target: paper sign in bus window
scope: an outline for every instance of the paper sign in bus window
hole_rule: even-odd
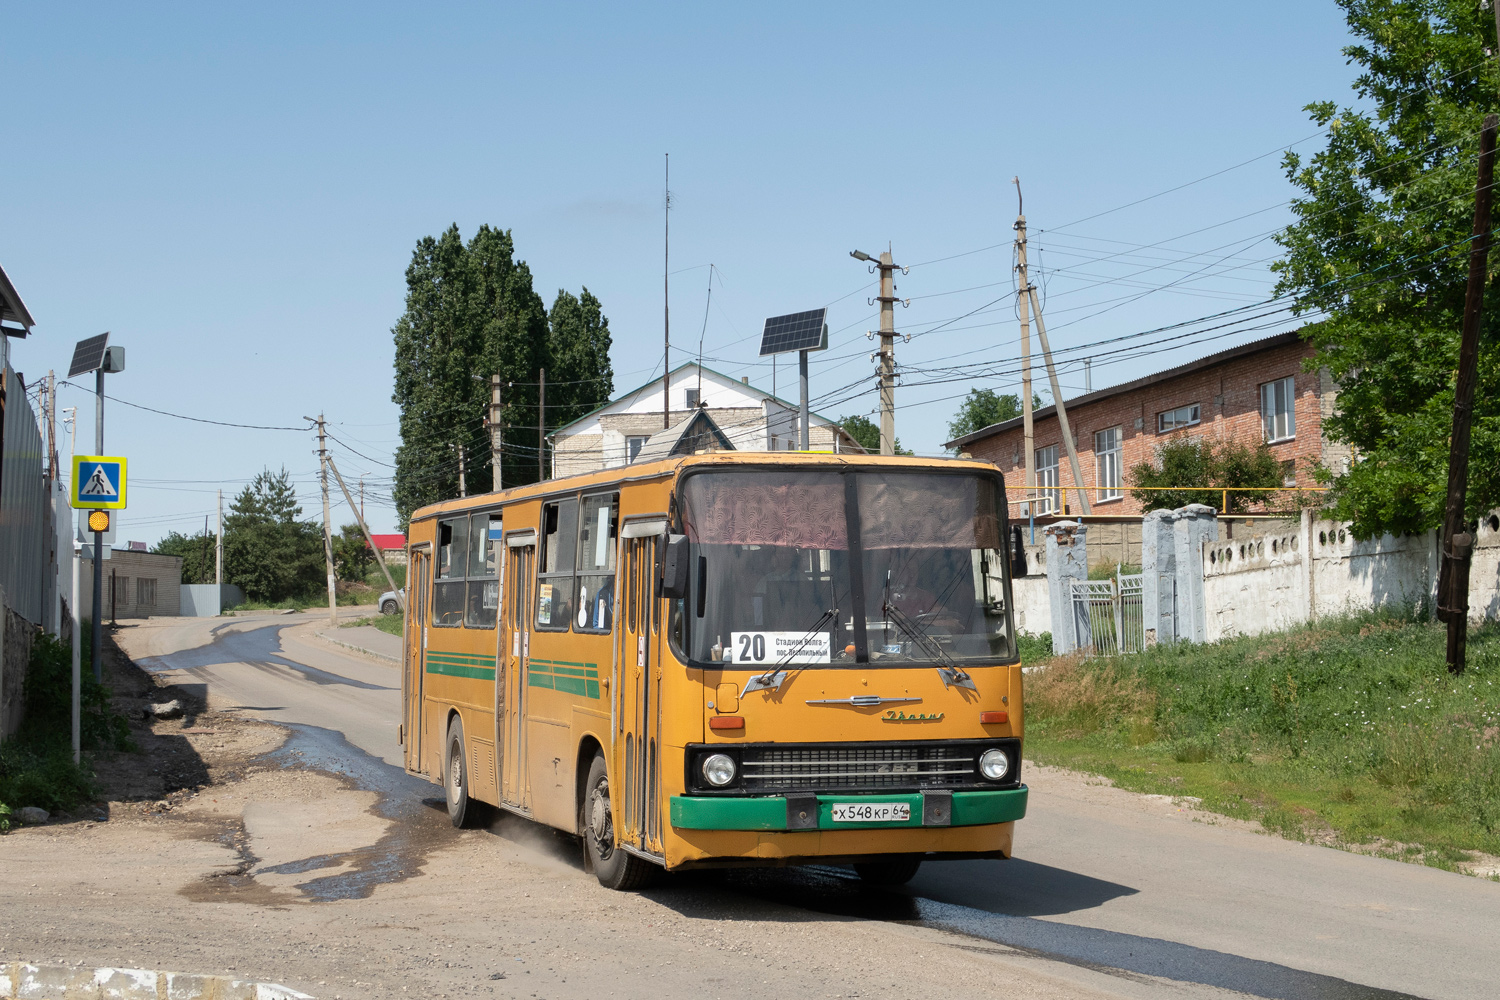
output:
[[[731,646],[723,652],[725,662],[759,665],[831,663],[831,637],[829,633],[812,633],[765,631],[731,632]]]

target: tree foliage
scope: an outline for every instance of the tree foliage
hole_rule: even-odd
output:
[[[302,512],[288,472],[283,468],[278,474],[265,469],[235,498],[225,519],[224,557],[226,582],[240,586],[251,599],[275,602],[314,591],[326,578],[321,526],[299,519]]]
[[[991,389],[972,389],[962,401],[954,418],[948,425],[949,440],[954,440],[984,428],[1022,415],[1022,402],[1017,394],[1000,394]],[[1033,393],[1033,410],[1041,407],[1040,397]]]
[[[1174,509],[1194,503],[1207,505],[1226,513],[1241,512],[1252,506],[1264,507],[1269,497],[1276,496],[1263,491],[1283,486],[1283,472],[1280,462],[1265,444],[1253,449],[1242,443],[1224,440],[1216,443],[1206,438],[1176,437],[1158,446],[1154,461],[1139,464],[1130,471],[1131,480],[1137,485],[1130,491],[1145,510]]]
[[[341,527],[338,532],[332,536],[332,547],[336,574],[339,579],[349,581],[363,581],[374,567],[374,556],[366,540],[362,530],[358,524],[348,524]]]
[[[857,414],[841,417],[836,424],[870,454],[880,454],[880,430],[877,424],[864,415]],[[894,453],[898,455],[913,455],[912,451],[903,448],[898,436],[893,443]]]
[[[211,533],[205,532],[189,536],[174,530],[160,540],[152,549],[154,553],[182,557],[181,584],[211,584],[215,582],[216,570],[216,537]]]
[[[1329,318],[1306,328],[1318,351],[1312,363],[1326,367],[1340,385],[1338,413],[1324,423],[1326,436],[1353,446],[1356,458],[1348,470],[1326,469],[1334,515],[1351,521],[1356,537],[1424,530],[1440,523],[1445,500],[1454,386],[1471,235],[1478,135],[1484,115],[1500,109],[1494,13],[1469,0],[1340,0],[1356,42],[1342,51],[1360,70],[1353,90],[1369,106],[1358,110],[1324,100],[1307,106],[1313,120],[1327,131],[1325,148],[1306,160],[1288,153],[1286,174],[1303,195],[1293,205],[1298,220],[1277,237],[1286,254],[1278,264],[1278,294],[1292,294],[1300,311],[1323,311]],[[1488,275],[1469,466],[1468,515],[1475,516],[1500,502],[1500,304],[1492,262]]]
[[[420,239],[406,273],[406,309],[393,328],[396,376],[393,400],[401,407],[401,444],[397,450],[394,496],[401,527],[418,506],[458,496],[458,449],[464,447],[467,488],[474,493],[494,484],[489,437],[482,423],[488,412],[491,374],[499,374],[502,381],[503,467],[500,485],[510,487],[537,481],[540,476],[537,445],[539,372],[546,368],[548,431],[607,401],[613,391],[608,324],[598,300],[585,289],[579,297],[560,291],[551,320],[524,261],[516,259],[512,233],[483,224],[466,245],[455,224],[439,236]]]

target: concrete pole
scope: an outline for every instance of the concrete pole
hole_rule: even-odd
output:
[[[325,556],[330,625],[337,626],[336,593],[336,583],[331,538],[331,518],[329,496],[328,469],[328,457],[325,442],[325,421],[321,412],[317,421],[324,530]]]
[[[1017,234],[1015,243],[1018,261],[1019,294],[1018,301],[1021,335],[1023,440],[1026,495],[1029,501],[1034,499],[1037,486],[1034,443],[1034,420],[1032,402],[1033,394],[1031,374],[1029,316],[1029,284],[1027,258],[1027,238],[1025,215],[1018,213],[1015,229]],[[1019,177],[1015,181],[1020,200]]]
[[[881,342],[879,368],[880,390],[880,455],[895,455],[894,408],[894,305],[896,301],[894,294],[894,266],[892,252],[882,252],[879,258],[881,315],[879,334]]]
[[[102,682],[102,625],[103,575],[102,571],[103,553],[103,532],[94,532],[91,627],[91,664],[96,681]],[[104,371],[102,365],[96,372],[96,455],[104,455]]]
[[[216,571],[215,575],[216,585],[222,587],[223,583],[223,504],[222,489],[218,490],[217,509],[216,544]]]
[[[810,450],[810,418],[808,376],[809,354],[808,350],[800,350],[799,355],[799,372],[800,394],[799,414],[800,424],[800,445],[801,451],[806,452]]]
[[[1028,292],[1035,315],[1038,336],[1054,400],[1054,404],[1078,496],[1082,514],[1091,515],[1091,507],[1060,387],[1036,296],[1035,287],[1030,287]]]
[[[498,492],[503,488],[502,465],[503,442],[501,423],[501,407],[502,401],[500,376],[497,372],[491,376],[491,396],[489,408],[489,428],[491,440],[492,466],[492,491]]]

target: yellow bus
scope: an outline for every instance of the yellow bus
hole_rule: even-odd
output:
[[[586,866],[613,889],[641,887],[662,870],[813,862],[851,864],[865,880],[892,885],[912,878],[923,858],[1007,857],[1028,797],[1021,780],[1022,680],[1014,636],[1004,484],[993,465],[969,461],[816,454],[719,452],[591,473],[424,507],[410,521],[401,736],[406,769],[444,784],[451,821],[464,826],[487,804],[581,836]]]

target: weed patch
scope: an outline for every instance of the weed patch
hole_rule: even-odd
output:
[[[1351,845],[1406,844],[1423,863],[1460,868],[1473,851],[1500,855],[1500,625],[1491,623],[1470,634],[1468,672],[1456,679],[1444,670],[1444,628],[1428,621],[1378,613],[1328,621],[1284,633],[1234,639],[1211,645],[1161,646],[1134,656],[1088,660],[1058,658],[1026,675],[1028,754],[1039,761],[1101,773],[1130,789],[1202,797],[1206,808],[1259,820],[1265,827],[1290,837]]]

